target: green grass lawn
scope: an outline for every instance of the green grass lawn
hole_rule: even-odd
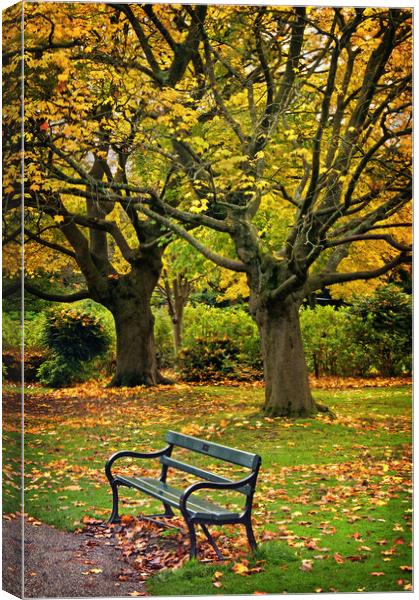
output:
[[[32,388],[26,398],[25,472],[26,478],[25,513],[66,531],[81,527],[85,517],[106,518],[110,515],[111,498],[103,470],[106,459],[117,449],[153,450],[163,446],[166,429],[174,429],[260,454],[263,461],[257,487],[253,517],[256,535],[261,542],[257,554],[243,558],[243,532],[239,526],[224,528],[223,532],[238,549],[236,560],[228,563],[204,564],[193,562],[177,570],[161,572],[146,583],[152,595],[308,592],[404,591],[411,585],[411,390],[409,386],[352,389],[315,390],[316,399],[329,406],[337,415],[336,420],[320,414],[316,419],[268,419],[259,414],[264,392],[261,388],[248,385],[238,387],[174,385],[152,390],[104,390],[93,384],[58,391]],[[20,457],[15,445],[19,438],[15,390],[6,388],[5,421],[4,438],[4,513],[19,510],[18,474]],[[159,506],[145,496],[123,489],[121,513],[153,512]]]

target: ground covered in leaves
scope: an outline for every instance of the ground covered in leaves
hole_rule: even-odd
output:
[[[324,382],[326,388],[316,385],[315,398],[335,411],[336,419],[322,413],[314,419],[270,419],[259,414],[264,394],[260,384],[204,386],[177,384],[151,389],[105,389],[94,382],[62,390],[48,390],[33,386],[27,390],[25,405],[25,449],[26,483],[25,509],[29,516],[62,530],[81,532],[106,544],[110,539],[135,573],[138,584],[131,595],[142,595],[144,588],[153,595],[307,592],[402,591],[411,589],[411,393],[409,382],[398,380],[332,380]],[[261,454],[263,461],[255,498],[253,519],[260,548],[254,556],[248,555],[244,533],[238,525],[213,530],[223,554],[231,560],[224,563],[187,563],[187,539],[181,519],[172,521],[178,529],[162,529],[132,516],[160,511],[159,504],[138,493],[123,489],[121,511],[124,515],[123,524],[106,529],[98,524],[110,515],[111,499],[103,468],[108,455],[119,449],[153,450],[162,447],[168,428]],[[4,511],[14,515],[19,508],[19,477],[20,396],[18,390],[4,386]],[[158,464],[135,463],[127,459],[125,473],[158,473]],[[201,540],[200,559],[213,560],[212,550]],[[175,483],[185,486],[194,479],[187,475],[179,477]],[[210,469],[225,475],[227,467],[209,463]],[[230,496],[219,499],[232,505],[243,499]]]
[[[143,582],[138,581],[137,569],[128,562],[118,548],[118,539],[114,535],[102,536],[98,530],[87,529],[79,534],[63,532],[29,517],[24,519],[24,598],[84,597],[147,596]],[[20,598],[22,591],[22,581],[20,569],[21,555],[22,524],[21,519],[16,517],[3,519],[3,589]]]

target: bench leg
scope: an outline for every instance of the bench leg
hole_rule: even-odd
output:
[[[208,541],[215,552],[219,560],[225,560],[220,551],[216,543],[208,529],[205,524],[201,523],[201,527]]]
[[[160,516],[164,517],[171,518],[175,516],[175,514],[172,509],[171,506],[163,502],[164,510],[165,508],[165,513],[162,515]]]
[[[249,544],[252,550],[256,550],[257,548],[257,543],[254,534],[250,517],[245,521],[245,525]]]
[[[111,517],[109,518],[108,523],[115,523],[120,522],[120,518],[118,512],[118,486],[115,482],[111,482],[111,486],[113,495],[113,505]]]
[[[197,543],[195,527],[192,521],[186,520],[186,523],[188,528],[190,540],[190,552],[189,550],[190,559],[197,558]]]

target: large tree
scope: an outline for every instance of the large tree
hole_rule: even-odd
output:
[[[214,7],[201,29],[205,95],[196,102],[193,89],[183,88],[176,98],[176,110],[161,119],[160,139],[154,140],[160,147],[165,133],[168,173],[176,172],[185,190],[182,203],[175,207],[157,193],[142,197],[142,211],[191,243],[199,251],[220,266],[245,273],[250,291],[250,310],[259,327],[262,342],[266,387],[265,412],[274,415],[311,415],[317,408],[310,392],[299,323],[299,308],[304,297],[323,287],[354,280],[377,278],[411,258],[405,215],[411,199],[411,10],[398,9],[249,7]],[[206,226],[231,237],[236,256],[221,256],[197,239],[182,224]],[[348,271],[351,248],[364,248],[380,242],[374,264]]]
[[[160,224],[138,213],[131,201],[131,195],[146,192],[136,180],[136,170],[146,178],[148,173],[161,174],[152,164],[145,164],[138,147],[139,124],[151,112],[164,111],[164,105],[152,102],[153,97],[194,73],[194,81],[199,78],[200,63],[193,64],[207,7],[154,7],[150,5],[53,3],[33,3],[25,6],[25,160],[24,182],[20,176],[20,151],[15,106],[5,107],[6,145],[9,157],[4,179],[5,242],[9,244],[10,272],[14,274],[13,254],[20,239],[21,193],[24,185],[24,230],[27,274],[35,273],[38,267],[51,271],[51,262],[62,256],[81,274],[85,284],[81,290],[69,294],[41,291],[26,277],[25,290],[51,301],[73,301],[89,297],[108,308],[114,316],[117,341],[117,364],[113,385],[155,384],[163,379],[157,371],[150,300],[162,269],[162,255],[170,239]],[[15,77],[21,59],[20,36],[11,33],[4,57],[4,78]]]

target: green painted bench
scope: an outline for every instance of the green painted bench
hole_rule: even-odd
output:
[[[188,528],[190,539],[190,558],[197,557],[197,547],[195,526],[199,524],[219,559],[223,558],[207,527],[211,524],[241,524],[245,526],[249,544],[252,549],[256,549],[256,542],[252,527],[251,516],[253,497],[261,459],[259,455],[254,454],[172,431],[168,431],[166,435],[167,446],[159,451],[145,453],[132,451],[120,451],[112,455],[106,464],[105,471],[113,492],[113,508],[109,522],[114,523],[120,520],[118,512],[118,487],[123,486],[133,488],[161,501],[165,510],[164,514],[154,516],[171,518],[174,514],[172,508],[180,510]],[[159,458],[161,465],[161,472],[158,479],[143,476],[131,477],[119,474],[113,474],[112,467],[115,461],[124,457],[141,458]],[[237,481],[216,474],[193,465],[194,452],[249,469],[248,475]],[[200,498],[194,493],[203,489],[241,492],[245,496],[244,507],[239,511],[227,508]],[[172,486],[166,480],[170,469],[179,470],[197,477],[200,480],[183,490]],[[175,459],[171,456],[174,448],[186,449],[189,462],[185,462]]]

